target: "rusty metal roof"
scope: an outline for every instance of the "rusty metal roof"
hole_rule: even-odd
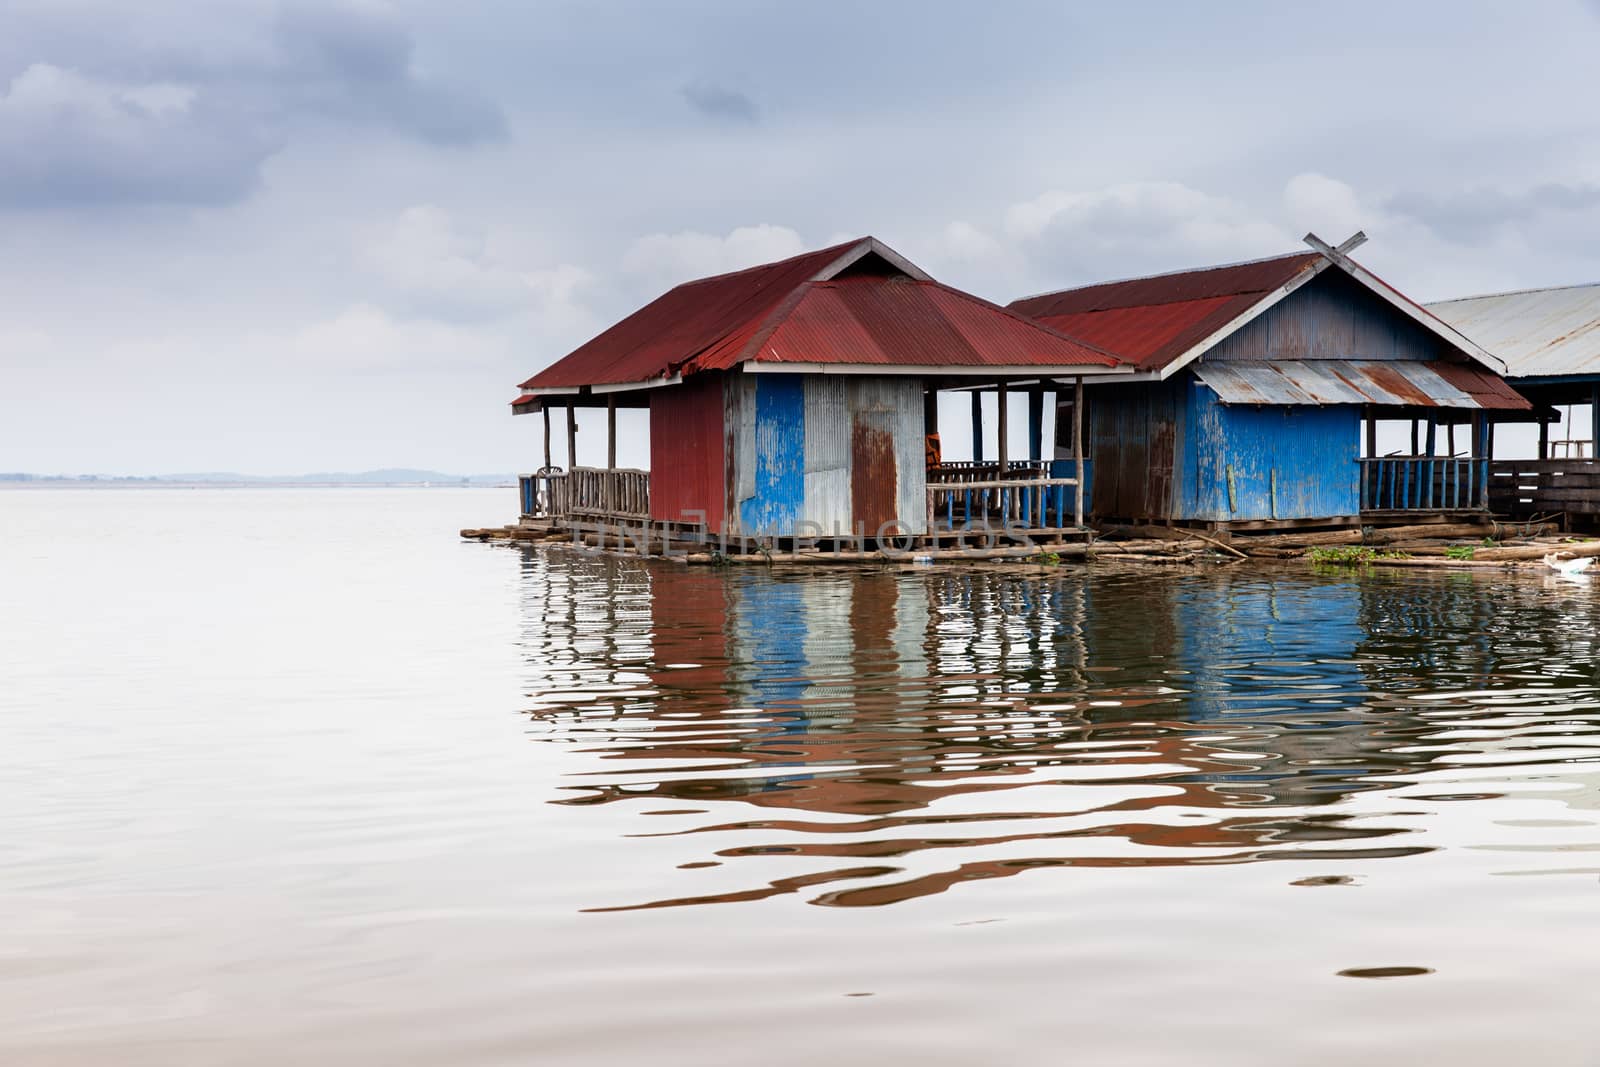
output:
[[[749,358],[764,363],[797,363],[947,367],[1000,366],[1059,366],[1109,368],[1121,362],[1112,355],[976,297],[932,281],[855,277],[807,284],[799,301],[786,312]]]
[[[1506,410],[1527,410],[1532,406],[1494,374],[1464,363],[1401,361],[1311,360],[1256,361],[1232,360],[1196,363],[1193,372],[1227,404],[1313,405],[1364,404],[1404,407],[1437,407]]]
[[[1508,363],[1510,378],[1600,375],[1600,283],[1560,288],[1530,290],[1443,301],[1427,305],[1429,310]]]
[[[626,318],[521,385],[531,391],[651,382],[710,370],[727,370],[746,361],[929,367],[1000,366],[1117,366],[1124,361],[1049,327],[939,283],[870,237],[779,262],[681,285]]]
[[[641,382],[678,373],[684,363],[728,340],[729,335],[764,319],[780,303],[792,296],[798,286],[825,271],[869,239],[862,239],[803,254],[790,259],[681,284],[611,327],[520,385],[524,389]]]
[[[1007,307],[1132,361],[1142,370],[1159,370],[1303,274],[1326,262],[1319,252],[1305,252],[1243,263],[1105,283],[1017,300]]]

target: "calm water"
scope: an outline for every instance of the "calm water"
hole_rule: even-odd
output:
[[[37,1065],[529,1064],[1341,1064],[1383,1062],[1594,1064],[1600,1053],[1594,986],[1600,971],[1600,591],[1554,578],[1275,569],[823,572],[724,571],[458,543],[454,529],[502,519],[515,504],[511,491],[134,491],[0,492],[0,902],[0,1063]]]

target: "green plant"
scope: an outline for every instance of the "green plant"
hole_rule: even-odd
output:
[[[1058,565],[1061,561],[1061,557],[1059,553],[1053,552],[1042,552],[1033,558],[1034,563],[1044,566],[1053,566]]]
[[[1308,557],[1312,563],[1348,566],[1365,566],[1377,559],[1394,559],[1409,558],[1409,554],[1398,551],[1381,551],[1364,545],[1345,545],[1341,546],[1316,546],[1309,550]]]
[[[1455,545],[1445,548],[1444,555],[1446,559],[1457,560],[1469,560],[1473,559],[1475,552],[1475,547],[1468,545]]]

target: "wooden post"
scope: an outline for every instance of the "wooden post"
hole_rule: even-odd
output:
[[[543,441],[544,467],[548,468],[552,465],[551,450],[551,423],[548,403],[542,403],[541,408],[543,419]]]
[[[1006,383],[1002,381],[997,385],[997,448],[998,480],[1004,480],[1007,476],[1009,458],[1008,439],[1008,403]],[[1001,488],[995,492],[1001,511],[1002,525],[1007,525],[1010,519],[1011,511],[1007,490]]]
[[[973,460],[980,463],[983,458],[983,416],[980,390],[974,388],[971,392],[971,415],[973,444],[972,448]]]
[[[1539,422],[1538,459],[1542,461],[1549,458],[1549,424],[1541,415]]]
[[[576,467],[576,431],[575,406],[569,401],[567,408],[567,435],[568,467],[569,471]]]
[[[1378,455],[1377,436],[1377,421],[1374,410],[1369,407],[1367,411],[1366,430],[1366,454],[1368,458],[1374,458]]]
[[[1454,421],[1447,423],[1447,454],[1453,458],[1456,450],[1455,446],[1456,442],[1455,427]]]
[[[1043,386],[1036,384],[1030,388],[1028,393],[1029,443],[1029,459],[1036,462],[1042,459],[1044,395]]]
[[[1436,455],[1436,436],[1437,422],[1435,417],[1431,415],[1427,418],[1425,453],[1431,461],[1424,465],[1419,474],[1424,480],[1419,500],[1423,507],[1432,508],[1437,504],[1434,498],[1434,465],[1431,460]]]
[[[1411,446],[1410,455],[1415,456],[1420,455],[1419,448],[1419,432],[1418,421],[1414,417],[1411,421]]]
[[[997,388],[997,429],[998,433],[997,454],[1001,479],[1005,478],[1008,464],[1008,409],[1006,384],[1002,381]]]
[[[1591,433],[1589,453],[1590,458],[1600,457],[1600,382],[1591,383]]]
[[[1489,467],[1487,449],[1489,421],[1484,411],[1474,411],[1472,415],[1472,425],[1471,468],[1473,480],[1473,499],[1470,506],[1487,507],[1488,495]]]
[[[1073,413],[1073,431],[1072,436],[1075,461],[1075,518],[1077,527],[1082,528],[1084,520],[1084,466],[1083,427],[1084,387],[1083,380],[1080,376],[1075,379]]]
[[[614,472],[616,468],[616,399],[614,394],[607,394],[607,472]],[[615,473],[607,473],[602,484],[602,506],[607,512],[614,513],[621,510],[621,501],[615,498],[617,479]],[[619,548],[621,544],[619,527]]]
[[[607,432],[608,438],[607,465],[608,469],[616,469],[616,399],[614,394],[609,394],[607,401],[607,415],[608,423]]]

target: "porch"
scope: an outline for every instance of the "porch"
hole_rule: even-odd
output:
[[[522,518],[526,520],[548,520],[559,521],[575,519],[606,521],[648,522],[650,515],[650,472],[642,469],[575,467],[568,471],[548,466],[535,473],[518,476]]]
[[[1489,464],[1488,480],[1490,505],[1496,513],[1518,520],[1564,518],[1569,527],[1576,524],[1592,527],[1600,520],[1600,459],[1590,458],[1565,459],[1497,460]]]

